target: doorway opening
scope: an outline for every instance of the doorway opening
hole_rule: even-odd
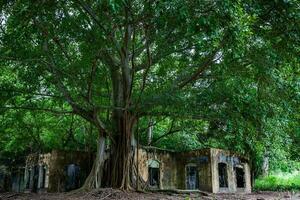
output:
[[[30,167],[27,172],[27,179],[25,185],[25,189],[30,189],[30,185],[32,173],[32,169]]]
[[[41,183],[40,187],[41,189],[45,188],[46,178],[47,169],[45,165],[41,166],[42,167],[41,174],[42,172],[41,177]]]
[[[33,167],[33,183],[32,192],[37,192],[38,188],[39,171],[39,166],[37,165]]]
[[[78,165],[74,164],[69,164],[71,165],[66,166],[66,183],[65,187],[66,191],[70,191],[76,189],[80,187],[80,167]]]
[[[155,160],[149,160],[148,163],[148,171],[149,177],[148,179],[150,187],[155,188],[159,188],[160,186],[160,170],[159,166],[160,166],[159,162]]]
[[[227,168],[227,164],[225,163],[218,163],[219,180],[219,187],[222,188],[227,188],[228,186],[228,181]]]
[[[198,175],[198,171],[196,166],[194,165],[189,165],[187,166],[186,167],[186,188],[189,190],[193,190],[198,189],[199,184]]]
[[[149,167],[149,182],[150,186],[155,187],[157,187],[158,189],[159,185],[159,168],[155,168]]]

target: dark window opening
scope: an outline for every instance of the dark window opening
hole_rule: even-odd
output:
[[[149,167],[149,182],[150,186],[155,187],[159,187],[159,168],[157,168]]]
[[[20,170],[20,179],[19,186],[20,190],[17,192],[21,192],[22,189],[26,189],[22,187],[24,186],[24,181],[25,175],[23,169],[21,172]]]
[[[239,167],[235,167],[236,176],[236,180],[237,188],[244,188],[245,186],[245,174],[244,169]]]
[[[223,187],[227,188],[228,186],[228,180],[227,169],[227,165],[224,163],[218,163],[219,180],[219,187]]]
[[[30,189],[30,183],[31,177],[32,173],[31,175],[32,171],[31,169],[28,169],[28,171],[26,183],[26,189]]]
[[[42,177],[41,184],[40,188],[45,188],[46,174],[46,167],[44,166],[42,166]]]
[[[39,167],[37,164],[35,167],[34,165],[33,172],[33,183],[32,192],[37,192],[38,186],[39,172]]]
[[[66,166],[66,180],[65,184],[66,191],[70,191],[76,189],[80,187],[80,168],[79,166],[74,164],[69,164],[71,165]]]
[[[198,174],[197,167],[195,166],[187,166],[186,169],[186,181],[187,189],[192,190],[194,190],[198,188]]]

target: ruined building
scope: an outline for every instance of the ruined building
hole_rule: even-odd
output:
[[[176,152],[150,147],[144,147],[135,152],[135,161],[138,167],[138,172],[147,184],[147,188],[141,188],[144,189],[156,190],[167,189],[193,190],[198,190],[217,193],[251,192],[251,181],[249,161],[248,158],[229,151],[211,148],[184,152]],[[22,191],[29,192],[61,192],[73,190],[79,188],[83,184],[91,169],[94,156],[84,152],[70,152],[54,150],[50,153],[46,154],[32,154],[27,157],[25,168],[20,168],[14,172],[12,190],[18,192]]]
[[[138,156],[138,166],[139,172],[144,180],[147,181],[151,189],[171,189],[194,190],[200,190],[215,193],[251,192],[251,179],[249,161],[247,158],[232,152],[213,148],[203,149],[186,152],[174,152],[151,147],[139,149]]]
[[[24,184],[24,167],[17,166],[11,167],[6,166],[4,165],[0,165],[0,193],[3,192],[9,191],[16,192],[21,192]]]
[[[83,184],[91,169],[92,164],[93,160],[93,156],[86,152],[72,151],[64,151],[54,150],[50,153],[46,154],[32,154],[27,157],[25,170],[24,177],[24,183],[23,190],[26,192],[61,192],[70,191],[79,188]]]

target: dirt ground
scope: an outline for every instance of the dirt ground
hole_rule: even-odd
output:
[[[42,194],[24,193],[6,193],[0,194],[0,200],[132,200],[130,199],[137,200],[192,200],[196,199],[205,200],[262,200],[300,200],[300,193],[280,192],[256,192],[249,194],[221,194],[213,195],[215,194],[197,193],[184,194],[164,193],[146,193],[128,192],[124,192],[119,190],[107,189],[103,189],[99,190],[86,193],[46,193]]]

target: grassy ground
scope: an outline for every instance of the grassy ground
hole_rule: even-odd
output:
[[[255,190],[260,191],[300,191],[300,171],[292,173],[289,174],[283,173],[281,173],[273,174],[269,176],[262,178],[257,179],[255,182]]]

